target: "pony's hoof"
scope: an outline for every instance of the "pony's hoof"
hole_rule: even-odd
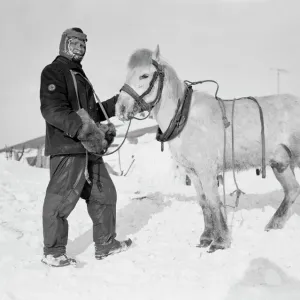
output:
[[[207,252],[210,253],[212,253],[218,250],[224,250],[226,247],[222,245],[214,244],[212,244]]]
[[[268,231],[276,229],[282,229],[284,227],[284,223],[280,219],[276,218],[272,218],[269,222],[265,227],[265,231]]]
[[[212,242],[212,240],[200,240],[200,243],[196,246],[200,248],[205,248],[209,246],[210,246],[210,245]]]

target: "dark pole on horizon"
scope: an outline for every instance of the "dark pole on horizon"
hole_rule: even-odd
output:
[[[277,86],[277,94],[280,94],[280,76],[281,74],[285,74],[289,73],[286,69],[280,68],[271,68],[271,70],[275,70],[277,74],[276,76]]]

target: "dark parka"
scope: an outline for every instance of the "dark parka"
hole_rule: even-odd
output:
[[[79,75],[75,75],[78,87],[78,92],[81,107],[79,107],[75,90],[70,71],[71,69],[80,73],[86,77],[85,73],[82,69],[81,64],[73,62],[62,56],[58,56],[52,63],[44,68],[41,75],[41,86],[40,90],[41,112],[46,122],[45,156],[52,155],[76,154],[85,153],[85,149],[76,137],[77,132],[82,125],[81,119],[75,112],[80,108],[84,108],[89,114],[95,122],[104,121],[105,118],[99,105],[95,101],[92,89],[88,82]],[[117,95],[102,103],[106,111],[109,118],[115,116],[115,104],[119,95]]]

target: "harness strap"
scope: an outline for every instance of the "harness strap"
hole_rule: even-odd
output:
[[[264,122],[264,118],[262,109],[259,103],[256,98],[255,98],[251,96],[245,98],[254,101],[257,105],[259,110],[261,126],[261,135],[262,153],[262,178],[266,178],[266,154],[265,137]],[[237,100],[239,100],[238,98]]]
[[[79,98],[77,82],[75,76],[77,74],[81,74],[78,72],[76,72],[72,70],[70,70],[71,75],[73,80],[75,91],[77,99],[78,109],[81,109],[81,106]],[[85,153],[86,157],[85,169],[84,173],[86,180],[89,184],[91,184],[90,177],[89,179],[88,164],[88,152],[86,149]]]
[[[81,107],[77,93],[79,92],[75,89],[77,89],[77,85],[74,84],[74,79],[73,81],[72,74],[70,77],[70,70],[68,66],[66,64],[62,63],[57,63],[59,64],[59,68],[62,70],[66,81],[67,87],[67,95],[68,99],[72,104],[74,101],[74,99],[78,99],[77,100],[78,109],[82,108]]]
[[[104,107],[99,98],[95,92],[95,91],[90,81],[84,76],[79,72],[72,70],[70,70],[75,88],[78,104],[79,108],[81,108],[79,99],[77,83],[75,76],[75,75],[79,75],[88,82],[92,89],[94,95],[105,117],[109,124],[110,123],[112,122],[110,121],[106,111]]]
[[[149,84],[149,86],[147,90],[139,97],[143,98],[146,95],[150,93],[153,87],[158,76],[158,72],[156,71],[155,71],[151,80]],[[154,101],[156,100],[152,101],[152,102],[156,102]]]
[[[136,92],[136,91],[127,84],[124,84],[120,91],[124,91],[125,92],[134,98],[135,100],[141,108],[143,110],[148,110],[148,105],[145,105],[145,102],[140,100],[142,99],[140,97]]]
[[[79,73],[72,70],[70,70],[71,75],[73,80],[75,91],[77,99],[78,109],[82,108],[81,107],[80,101],[79,98],[78,89],[77,82],[75,76],[76,74],[80,74]]]
[[[164,133],[163,134],[161,130],[159,127],[157,132],[156,139],[161,142],[161,149],[163,152],[163,143],[171,140],[178,136],[182,131],[185,126],[186,123],[188,118],[188,113],[189,113],[192,96],[193,91],[192,86],[187,86],[184,97],[182,101],[179,98],[177,105],[177,106],[174,117],[173,118],[170,122],[168,127]]]

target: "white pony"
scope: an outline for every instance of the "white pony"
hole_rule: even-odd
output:
[[[203,212],[205,228],[200,237],[200,247],[209,247],[209,252],[230,247],[231,238],[218,190],[216,177],[222,172],[223,162],[223,132],[224,128],[221,109],[217,100],[209,94],[193,90],[190,110],[187,122],[180,135],[168,142],[173,157],[185,170],[191,179],[196,190],[199,202]],[[166,131],[176,111],[178,99],[183,99],[187,87],[185,83],[179,79],[174,69],[161,58],[158,46],[154,52],[146,49],[140,49],[133,53],[129,61],[126,82],[120,93],[116,107],[117,116],[122,120],[128,120],[141,110],[151,110],[162,132]],[[290,95],[274,95],[256,98],[263,111],[264,118],[266,149],[266,162],[271,166],[276,177],[284,189],[284,198],[279,208],[266,226],[266,230],[282,228],[287,220],[290,208],[300,193],[300,187],[294,175],[294,166],[300,164],[300,99]],[[255,102],[246,99],[235,103],[234,118],[235,168],[239,170],[261,166],[261,127],[258,107]],[[231,149],[231,130],[227,129],[226,162],[227,169],[232,168]],[[231,116],[232,110],[232,102],[225,102],[226,115]]]

